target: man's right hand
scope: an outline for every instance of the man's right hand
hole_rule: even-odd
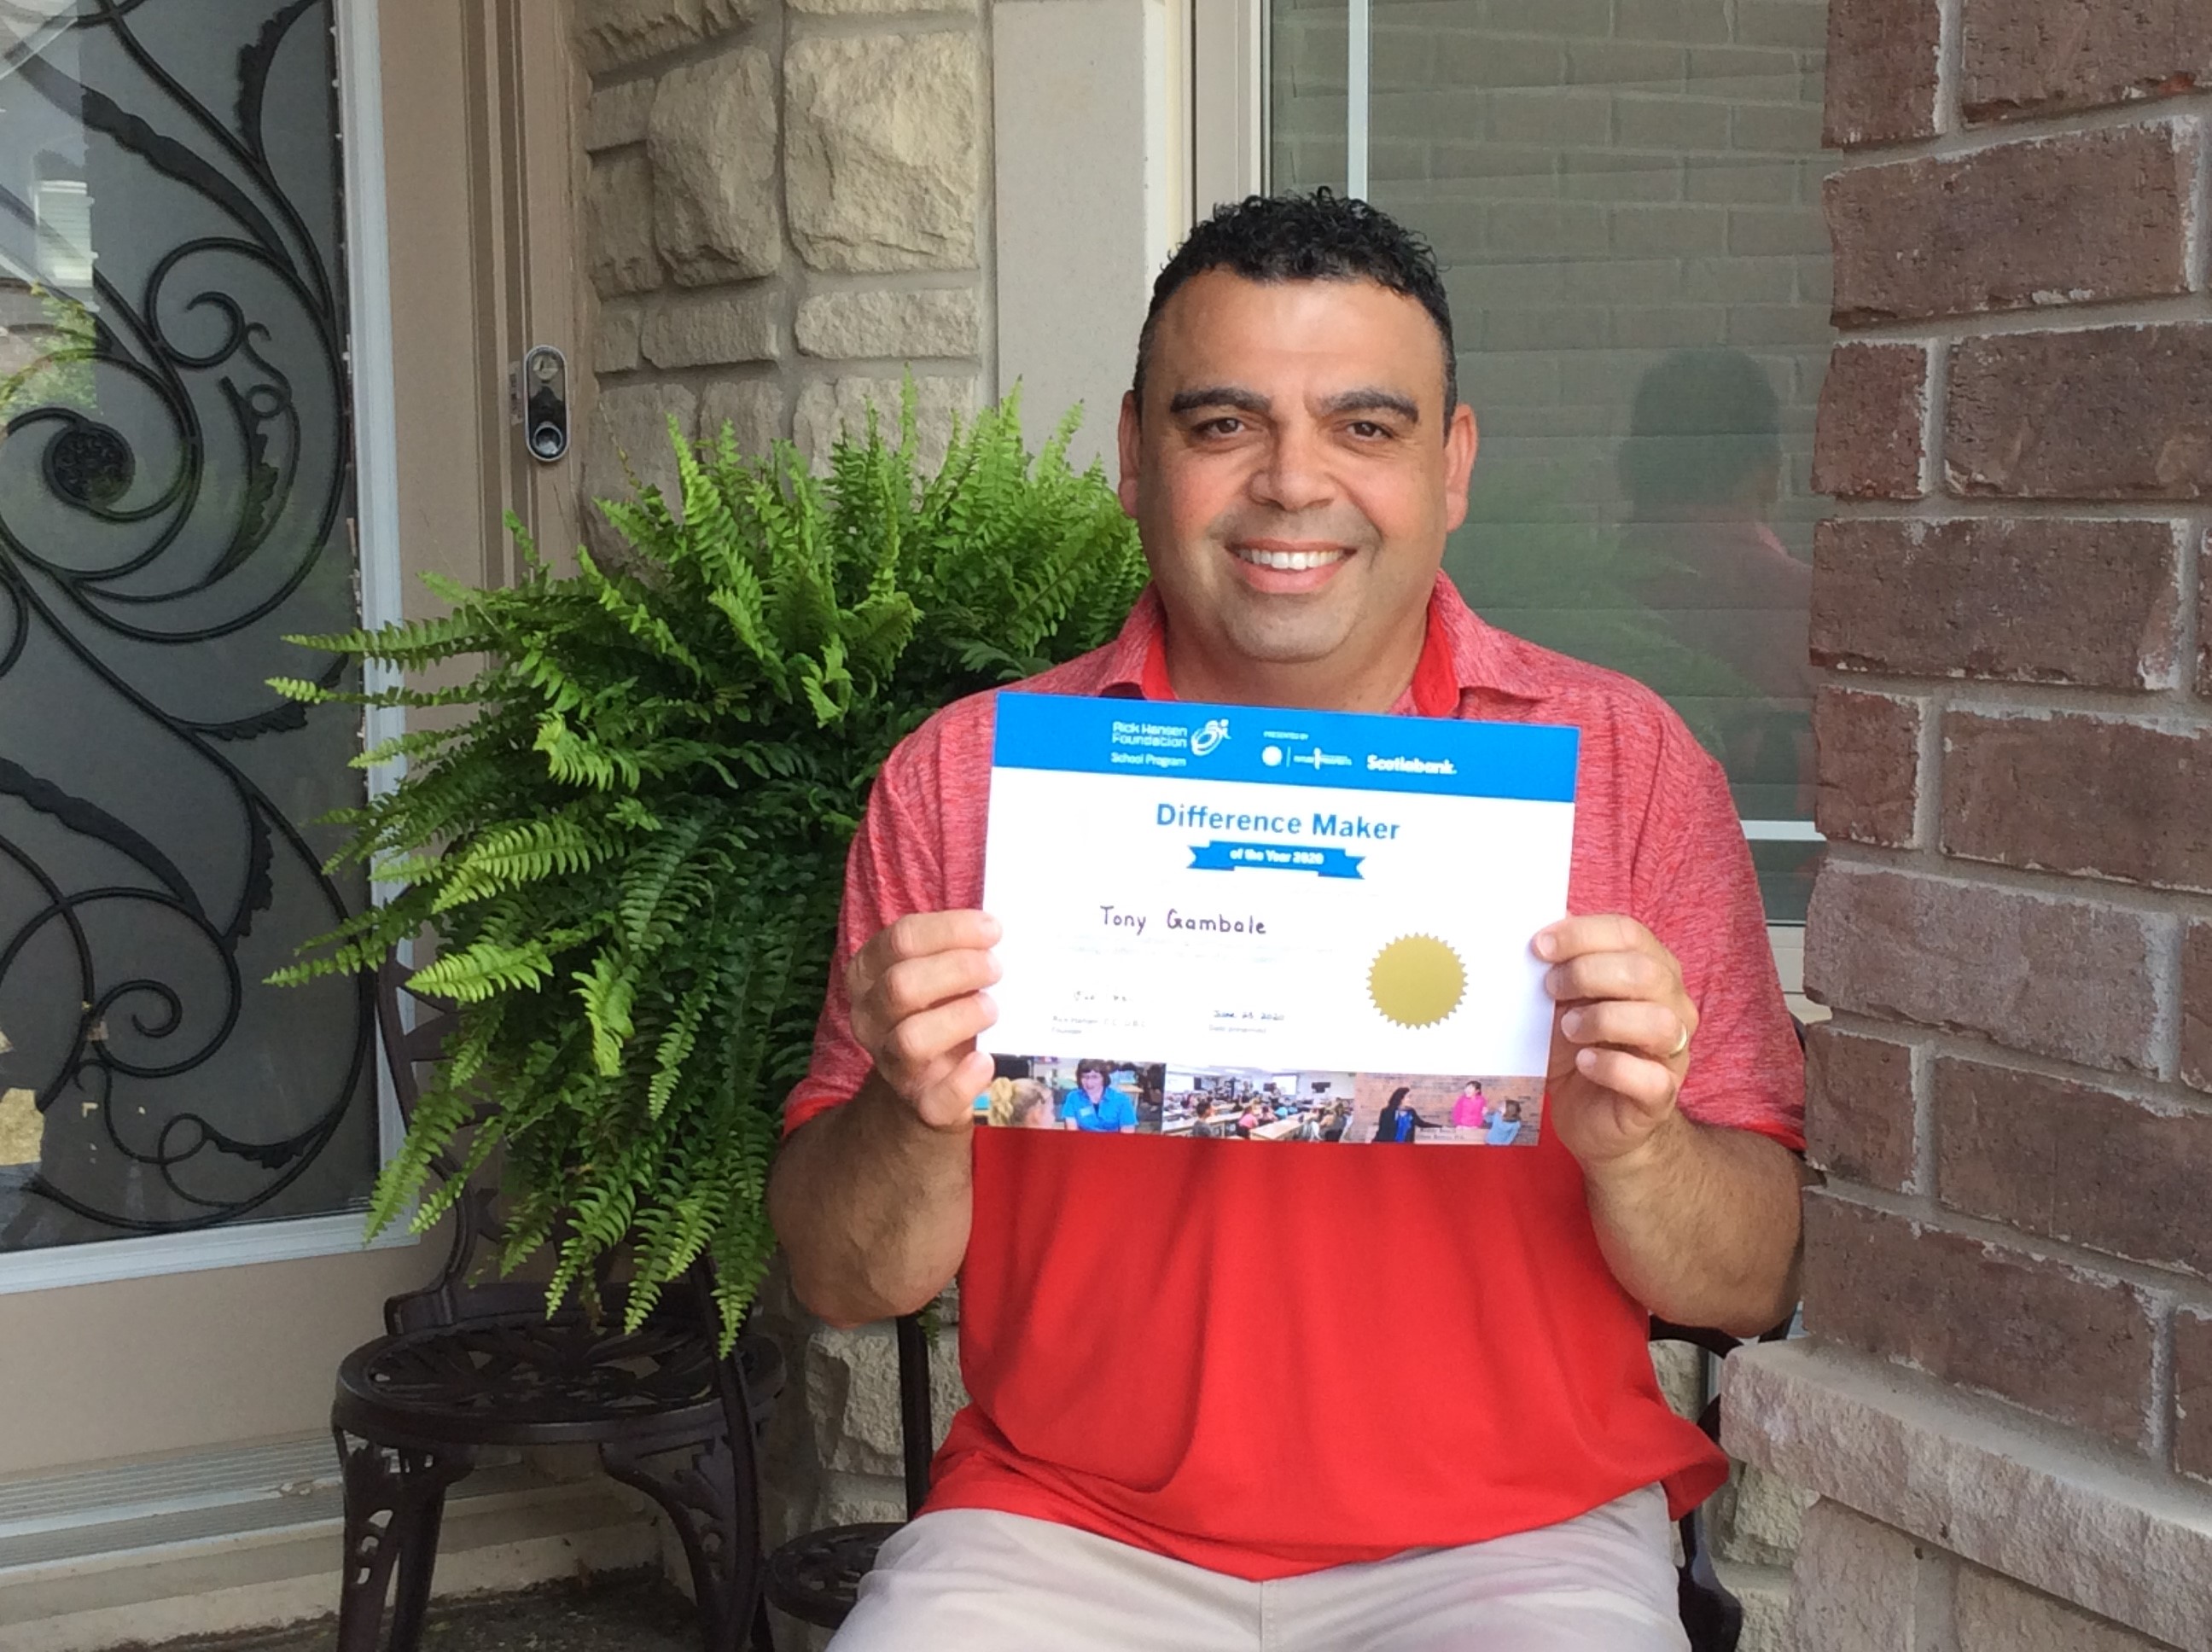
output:
[[[1000,968],[989,949],[1001,938],[998,920],[977,910],[912,914],[896,920],[864,944],[848,969],[853,1035],[872,1060],[875,1076],[924,1124],[937,1130],[971,1127],[975,1098],[993,1077],[993,1060],[975,1049],[975,1038],[996,1020],[996,1008],[984,989],[1000,979]]]

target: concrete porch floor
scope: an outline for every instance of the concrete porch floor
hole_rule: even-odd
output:
[[[698,1622],[689,1599],[659,1576],[641,1572],[626,1577],[598,1577],[587,1585],[563,1583],[510,1594],[459,1598],[434,1603],[422,1639],[422,1652],[700,1652]],[[110,1652],[335,1652],[336,1619],[329,1618],[286,1628],[149,1643],[140,1642],[110,1649]]]

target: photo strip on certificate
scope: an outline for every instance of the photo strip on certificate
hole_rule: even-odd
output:
[[[1533,1078],[1225,1069],[1205,1071],[1103,1057],[995,1057],[998,1074],[976,1102],[975,1123],[991,1127],[1168,1136],[1194,1139],[1369,1145],[1535,1145],[1541,1128],[1543,1082]]]
[[[1532,1145],[1540,1140],[1553,1012],[1532,937],[1565,913],[1578,734],[1574,728],[1172,702],[1133,702],[1004,692],[998,698],[983,904],[1002,924],[997,1023],[980,1042],[997,1075],[976,1103],[978,1121],[992,1126],[1223,1139],[1395,1145]]]

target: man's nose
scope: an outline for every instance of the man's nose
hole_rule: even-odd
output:
[[[1328,502],[1334,495],[1334,483],[1328,471],[1326,451],[1320,431],[1311,428],[1286,423],[1277,427],[1266,461],[1253,477],[1252,491],[1256,500],[1289,513],[1306,510]]]

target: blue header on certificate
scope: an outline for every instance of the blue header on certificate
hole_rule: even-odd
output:
[[[1574,797],[1579,731],[1569,726],[1001,691],[997,699],[994,762],[1002,768],[1572,803]]]

